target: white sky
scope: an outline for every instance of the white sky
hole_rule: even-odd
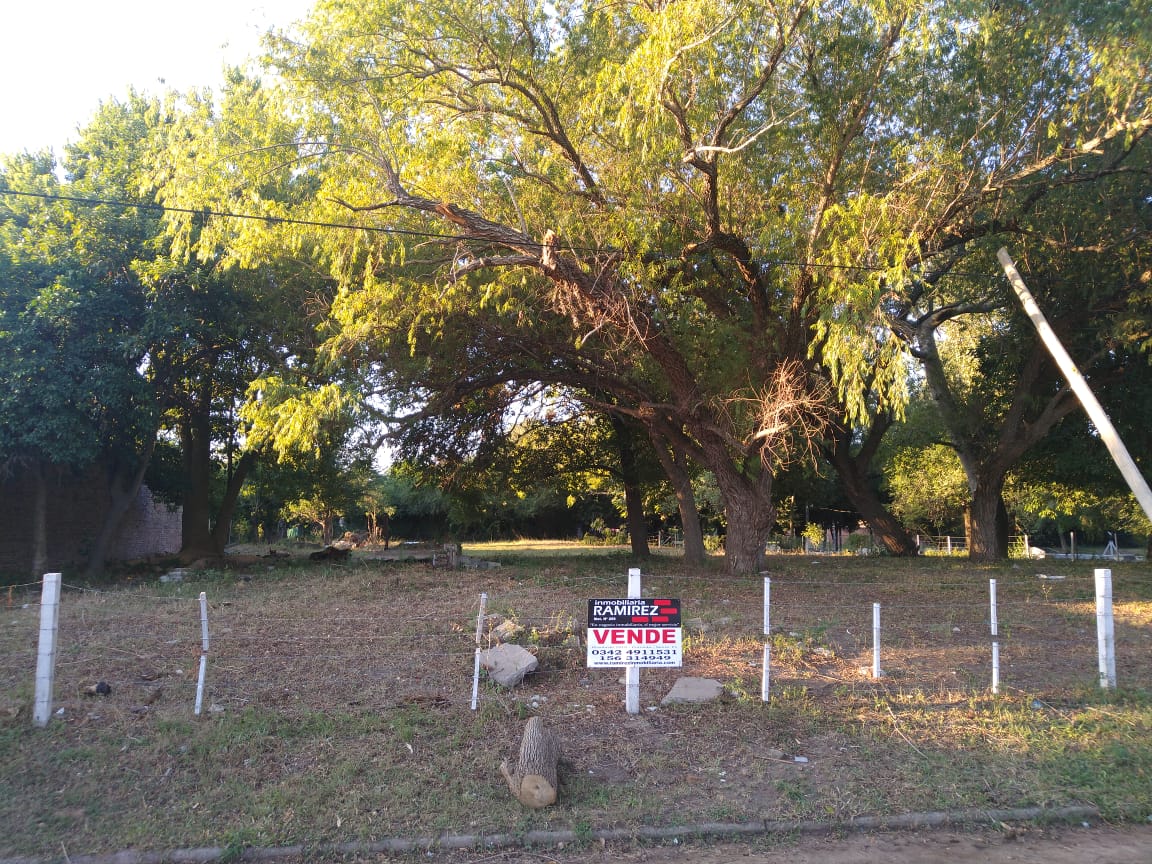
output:
[[[314,0],[9,0],[0,5],[0,155],[51,147],[60,155],[63,143],[74,139],[102,102],[125,97],[129,87],[157,95],[169,88],[179,90],[220,84],[225,65],[242,65],[245,59],[258,53],[261,35],[271,28],[285,27],[306,16]]]

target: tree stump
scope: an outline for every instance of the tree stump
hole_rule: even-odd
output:
[[[554,734],[544,726],[542,718],[534,717],[527,722],[519,753],[519,760],[514,773],[510,768],[507,761],[501,763],[500,770],[514,796],[525,806],[532,808],[541,808],[555,803],[557,796],[557,765],[559,757],[559,746]]]

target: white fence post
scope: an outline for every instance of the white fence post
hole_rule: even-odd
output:
[[[762,701],[769,702],[770,678],[770,642],[768,638],[770,634],[770,577],[764,576],[763,627],[765,642],[763,647],[762,670],[762,684],[761,693]]]
[[[1112,590],[1112,574],[1110,569],[1095,569],[1097,629],[1100,687],[1111,690],[1117,686],[1115,659],[1115,647]]]
[[[482,592],[480,596],[480,600],[475,637],[475,654],[471,706],[472,711],[478,710],[479,676],[481,664],[483,624],[485,619],[486,611],[487,594]]]
[[[61,578],[61,573],[46,573],[43,578],[38,651],[35,684],[35,691],[33,719],[36,726],[45,727],[48,723],[51,716],[58,629],[59,605]]]
[[[990,627],[992,639],[992,678],[991,689],[993,694],[998,694],[1000,690],[1000,662],[998,634],[997,589],[996,579],[989,579],[990,593]]]
[[[626,710],[627,714],[640,714],[639,695],[640,668],[636,666],[627,666],[625,673],[625,685],[626,691],[625,696]],[[630,568],[628,572],[628,599],[641,598],[641,570],[637,568]]]
[[[201,592],[199,596],[202,638],[202,649],[200,660],[194,711],[195,716],[199,716],[202,712],[203,697],[209,648],[208,610],[206,592]]]
[[[880,663],[880,617],[881,603],[873,603],[873,657],[872,678],[880,678],[882,674]]]

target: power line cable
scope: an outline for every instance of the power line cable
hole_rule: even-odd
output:
[[[147,210],[165,213],[179,213],[197,216],[237,219],[263,222],[267,224],[279,224],[361,231],[445,240],[456,240],[475,239],[462,235],[446,235],[430,232],[346,223],[329,222],[265,215],[237,213],[229,211],[220,211],[203,208],[190,208],[142,202],[133,202],[114,199],[94,198],[6,189],[2,189],[0,194],[52,201],[75,203],[87,206],[111,206]]]
[[[188,215],[263,222],[269,225],[293,225],[318,228],[358,231],[393,236],[409,237],[446,242],[464,242],[484,239],[466,234],[448,234],[410,229],[243,213],[205,208],[178,207],[167,205],[107,198],[95,198],[0,188],[0,195],[4,195],[72,203],[88,206],[109,206]],[[838,264],[799,261],[785,258],[762,258],[759,262],[760,267],[786,267],[828,271],[886,272],[889,268],[877,265],[857,264]],[[949,276],[978,280],[998,280],[1003,276],[997,269],[979,272],[956,269],[948,269]],[[575,254],[605,255],[620,251],[595,247],[566,244],[560,248]],[[653,260],[668,261],[680,260],[681,256],[668,253],[655,253],[650,256]],[[527,239],[517,245],[541,249],[545,247],[544,242]],[[1094,284],[1080,280],[1064,280],[1065,284],[1088,286]]]
[[[445,234],[429,231],[367,225],[355,223],[331,222],[268,215],[250,214],[204,208],[178,207],[160,204],[105,198],[95,198],[0,188],[0,195],[5,195],[79,204],[87,206],[109,206],[138,209],[166,213],[177,213],[198,216],[256,221],[271,225],[287,225],[360,231],[388,235],[413,237],[450,242],[458,242],[482,239],[466,234]],[[888,268],[877,265],[816,263],[785,259],[761,259],[761,266],[808,268],[822,270],[851,270],[871,272],[885,272]],[[608,254],[612,251],[597,247],[566,245],[565,249],[575,253]],[[996,278],[998,274],[951,270],[949,275],[977,278]],[[539,241],[525,240],[521,245],[542,249],[547,245]],[[655,258],[662,260],[678,260],[680,256],[669,254],[656,254]]]

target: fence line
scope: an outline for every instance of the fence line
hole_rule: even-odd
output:
[[[1101,688],[1115,688],[1117,683],[1115,657],[1115,645],[1111,570],[1099,569],[1095,571],[1096,581],[1096,613],[1098,644],[1098,659]]]
[[[487,593],[482,591],[479,597],[479,606],[475,636],[475,646],[471,710],[475,711],[478,707],[480,672],[481,668],[483,629],[486,615]]]
[[[226,599],[196,598],[161,596],[135,591],[71,591],[57,608],[56,689],[70,712],[85,710],[84,692],[96,679],[110,681],[119,693],[142,703],[157,686],[165,687],[164,704],[185,712],[250,706],[323,708],[335,704],[394,704],[397,699],[429,696],[462,702],[470,685],[475,698],[487,698],[474,669],[478,647],[495,642],[494,627],[505,618],[516,622],[543,665],[533,678],[543,686],[600,689],[620,673],[584,668],[582,625],[585,604],[568,583],[547,586],[490,579],[486,607],[464,588],[432,609],[417,607],[421,592],[388,593],[385,586],[367,586],[364,596],[342,596],[358,587],[349,582],[318,587],[313,597],[301,600],[296,589],[263,593],[257,606],[235,590]],[[990,580],[987,598],[978,579],[961,582],[921,580],[915,587],[920,596],[905,599],[906,583],[799,581],[759,577],[765,600],[759,605],[740,590],[752,580],[730,581],[732,601],[713,589],[696,598],[696,577],[650,577],[649,597],[674,589],[683,599],[685,633],[684,669],[652,676],[649,688],[663,685],[671,674],[699,674],[729,682],[761,672],[761,699],[768,699],[770,687],[826,681],[863,686],[871,648],[871,679],[885,693],[957,687],[998,692],[1004,687],[1058,688],[1081,681],[1090,665],[1091,619],[1121,627],[1119,658],[1114,634],[1109,640],[1111,654],[1099,653],[1101,685],[1115,687],[1118,665],[1125,685],[1147,686],[1152,680],[1152,660],[1128,649],[1130,625],[1091,606],[1085,578],[1048,583],[1030,579]],[[32,672],[4,669],[9,662],[30,663],[31,656],[18,640],[1,644],[0,688],[13,687]],[[51,612],[43,601],[11,610],[10,637],[33,636],[32,618]],[[357,606],[356,615],[328,614],[335,607],[320,605],[335,592],[341,607]],[[937,603],[923,601],[923,593],[953,588]],[[1112,585],[1102,597],[1124,611]],[[871,642],[868,638],[868,605],[873,606]],[[207,632],[209,608],[212,615],[211,655]],[[835,593],[837,602],[825,603],[824,593]],[[885,607],[881,635],[877,609]]]

